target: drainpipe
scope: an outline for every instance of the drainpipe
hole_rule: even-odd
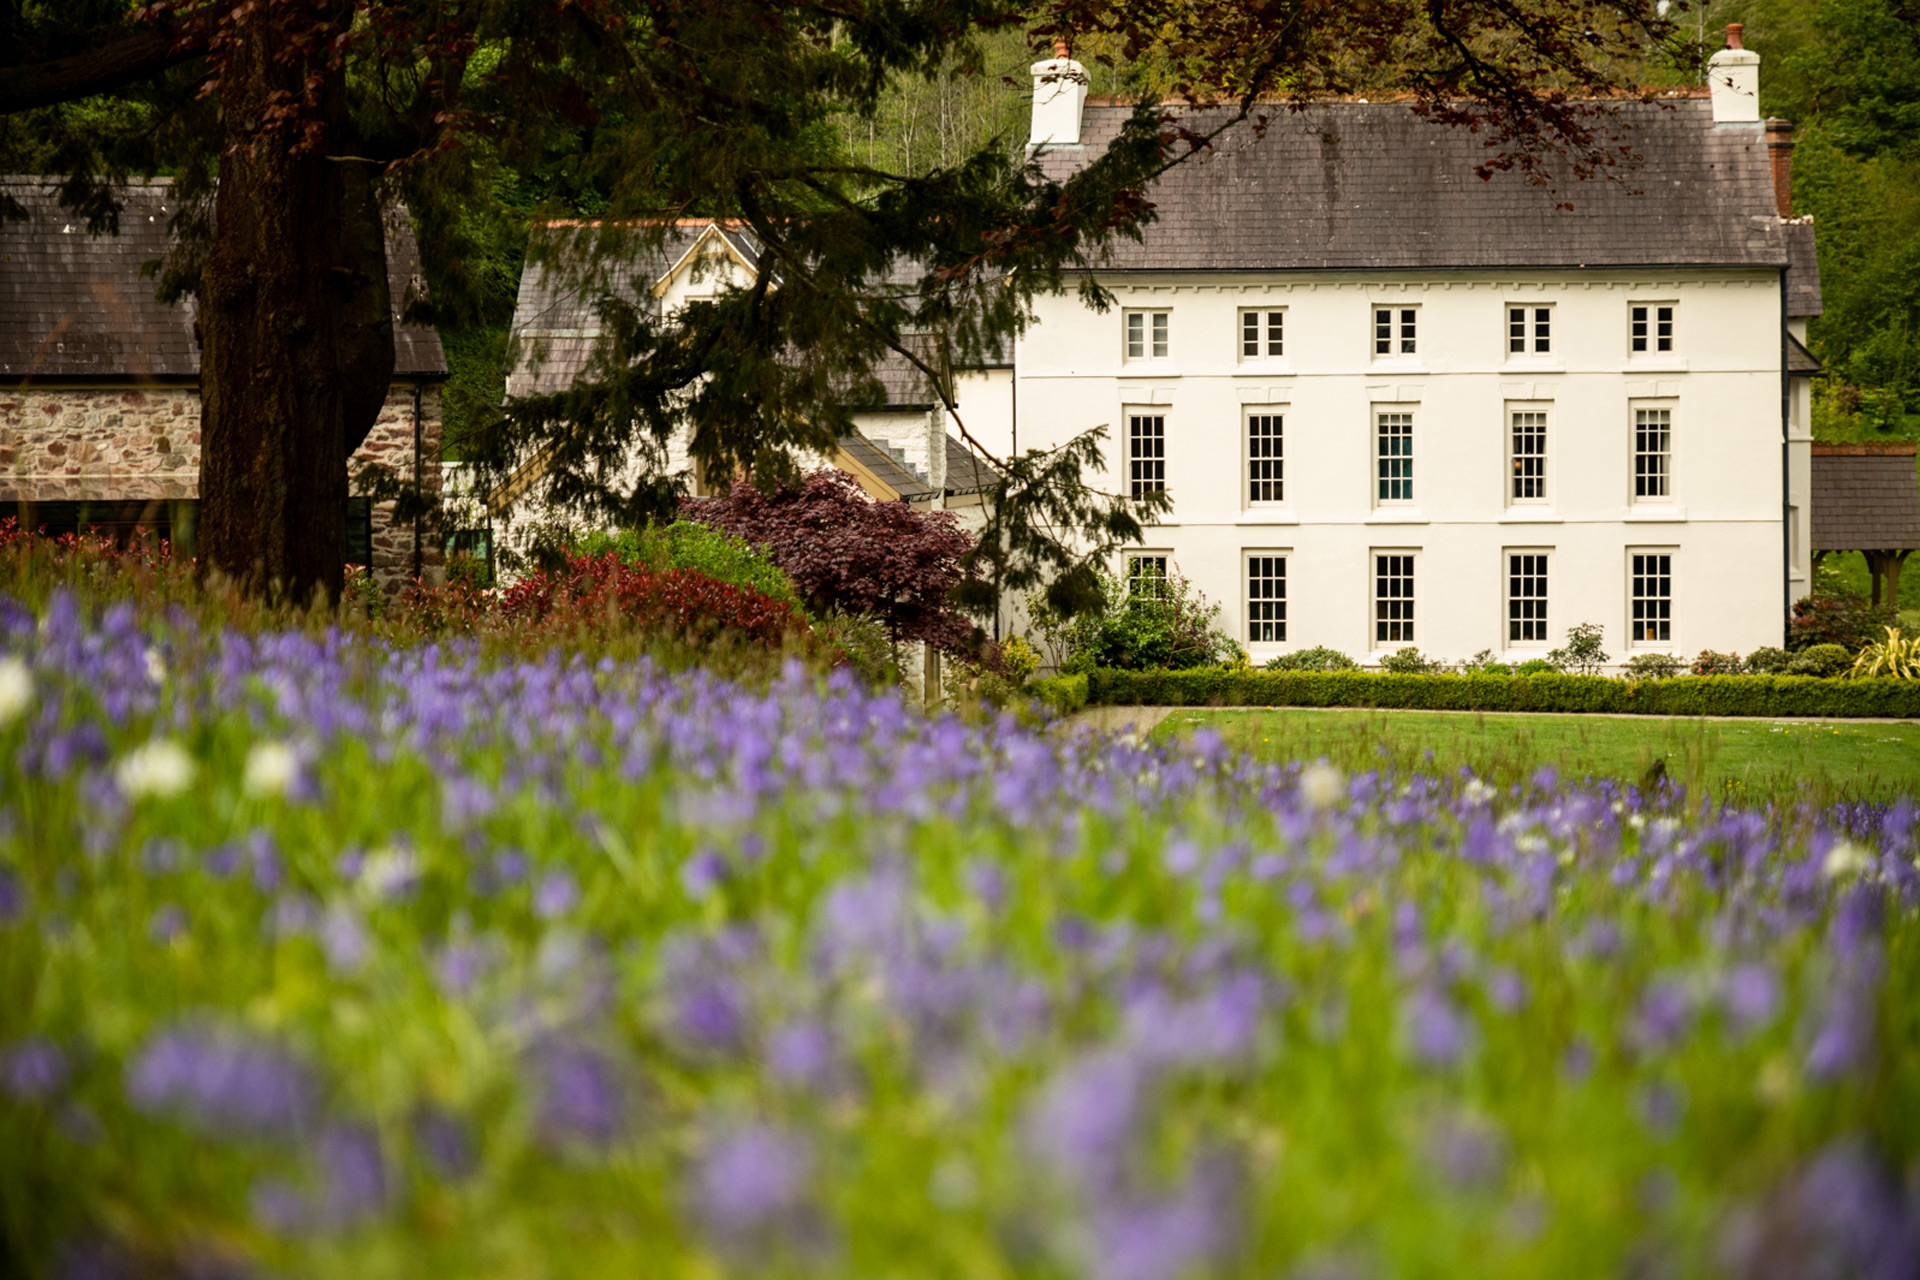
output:
[[[1781,448],[1782,472],[1782,578],[1783,618],[1782,647],[1786,648],[1791,636],[1792,606],[1791,574],[1792,570],[1792,528],[1793,514],[1791,498],[1791,420],[1793,389],[1789,365],[1789,335],[1787,272],[1783,268],[1780,277],[1780,358],[1782,439]]]
[[[412,576],[418,582],[423,576],[422,530],[422,517],[419,507],[423,490],[422,477],[423,430],[422,423],[422,385],[417,380],[413,385],[413,477],[415,488],[416,509],[413,522],[413,555]]]

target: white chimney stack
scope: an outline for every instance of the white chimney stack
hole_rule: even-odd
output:
[[[1034,86],[1030,136],[1028,144],[1029,153],[1043,146],[1079,145],[1081,138],[1082,115],[1089,81],[1087,70],[1071,58],[1067,41],[1056,41],[1054,59],[1034,63],[1030,68]]]
[[[1727,46],[1709,59],[1708,72],[1714,123],[1759,123],[1761,119],[1758,97],[1760,56],[1743,48],[1743,24],[1734,23],[1726,28]]]

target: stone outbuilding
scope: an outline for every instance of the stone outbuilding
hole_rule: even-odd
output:
[[[1871,578],[1873,604],[1884,600],[1897,604],[1899,576],[1906,558],[1920,547],[1920,480],[1916,473],[1916,456],[1920,449],[1913,441],[1878,443],[1814,443],[1811,448],[1812,542],[1815,564],[1828,553],[1858,550],[1864,555]]]
[[[90,528],[118,534],[147,527],[191,552],[197,518],[200,453],[199,355],[191,301],[157,301],[155,269],[169,248],[177,203],[166,180],[124,186],[118,234],[89,235],[84,216],[58,206],[48,178],[0,178],[7,195],[28,214],[24,221],[0,220],[0,514],[55,535]],[[395,379],[373,430],[349,464],[362,494],[375,464],[405,480],[420,468],[429,487],[438,488],[442,389],[449,370],[435,329],[398,321],[406,299],[424,292],[416,240],[404,213],[389,225],[388,262],[396,325]],[[432,532],[390,520],[390,505],[354,496],[348,508],[348,561],[369,566],[383,586],[393,590],[419,572],[435,573],[443,558]]]

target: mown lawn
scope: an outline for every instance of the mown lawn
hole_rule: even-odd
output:
[[[1324,758],[1349,771],[1379,767],[1448,773],[1464,767],[1499,785],[1527,778],[1549,765],[1571,780],[1589,776],[1643,783],[1659,761],[1671,781],[1754,803],[1803,793],[1820,803],[1859,799],[1884,800],[1920,793],[1920,724],[1750,722],[1565,715],[1460,714],[1364,709],[1274,709],[1228,710],[1177,708],[1154,732],[1161,741],[1203,728],[1215,729],[1234,747],[1268,762]]]

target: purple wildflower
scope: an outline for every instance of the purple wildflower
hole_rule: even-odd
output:
[[[1763,963],[1751,962],[1735,966],[1726,976],[1722,989],[1722,1000],[1729,1022],[1738,1033],[1747,1034],[1761,1029],[1772,1022],[1777,1015],[1780,1002],[1780,983],[1772,969]]]
[[[303,1067],[271,1047],[230,1034],[180,1026],[152,1036],[127,1067],[125,1089],[134,1107],[150,1114],[172,1114],[206,1133],[282,1138],[294,1137],[308,1126],[316,1114],[317,1093],[312,1078]]]
[[[362,971],[370,957],[372,940],[359,914],[345,905],[337,904],[327,909],[319,929],[319,939],[328,964],[336,975],[350,976]]]
[[[620,1129],[624,1112],[623,1098],[613,1065],[600,1053],[584,1046],[556,1043],[538,1055],[538,1070],[543,1086],[539,1125],[544,1138],[555,1143],[581,1142],[602,1146],[612,1141]]]
[[[330,1225],[347,1225],[374,1215],[386,1206],[389,1194],[387,1172],[377,1133],[367,1125],[331,1125],[319,1138],[317,1154],[324,1178],[324,1217]]]
[[[1636,1016],[1631,1038],[1636,1047],[1645,1052],[1658,1052],[1670,1048],[1684,1038],[1695,1012],[1695,1003],[1689,991],[1680,981],[1662,980],[1652,984],[1642,997]]]
[[[17,873],[8,865],[0,862],[0,925],[12,923],[24,914],[26,903],[26,889]]]
[[[697,853],[686,861],[680,869],[679,876],[682,889],[690,901],[703,901],[726,879],[727,867],[725,860],[718,852],[708,849]]]
[[[792,1084],[818,1088],[830,1081],[835,1065],[833,1037],[824,1026],[814,1022],[795,1022],[775,1029],[768,1037],[766,1056],[769,1071],[775,1078]]]
[[[796,1136],[758,1124],[719,1135],[700,1162],[694,1178],[695,1210],[719,1244],[736,1246],[769,1234],[799,1235],[807,1229],[806,1197],[813,1164],[810,1151]]]
[[[188,930],[188,917],[183,908],[176,904],[164,904],[152,913],[148,926],[148,937],[157,945],[165,946]]]
[[[1086,1183],[1104,1183],[1117,1176],[1149,1084],[1149,1074],[1135,1058],[1115,1052],[1088,1057],[1063,1069],[1044,1087],[1028,1130],[1038,1153],[1060,1170]]]
[[[1472,1027],[1465,1017],[1444,994],[1431,988],[1422,988],[1408,1002],[1404,1016],[1408,1047],[1416,1060],[1427,1066],[1445,1068],[1456,1064],[1467,1054],[1472,1042]]]
[[[579,901],[579,891],[573,876],[564,869],[555,869],[542,878],[534,893],[534,908],[537,915],[544,919],[555,919],[572,911]]]
[[[66,1056],[53,1042],[43,1037],[34,1036],[15,1043],[0,1052],[0,1091],[21,1102],[43,1102],[64,1087],[70,1072]]]
[[[415,1146],[427,1165],[446,1180],[460,1180],[471,1174],[479,1164],[470,1129],[457,1116],[439,1107],[424,1106],[415,1113],[412,1126]]]

